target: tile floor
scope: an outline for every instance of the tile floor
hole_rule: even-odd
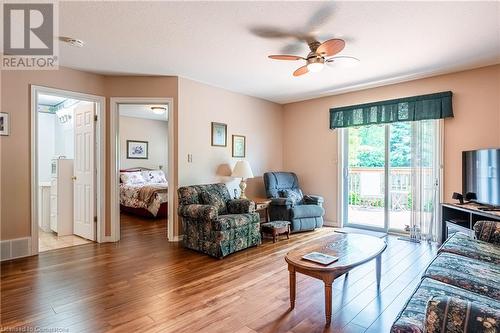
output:
[[[75,235],[59,236],[55,233],[51,232],[45,232],[39,228],[39,252],[43,252],[45,251],[68,247],[85,244],[92,243],[92,241],[85,239]]]

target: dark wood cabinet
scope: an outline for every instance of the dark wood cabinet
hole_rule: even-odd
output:
[[[442,212],[441,211],[442,225],[442,243],[455,232],[459,232],[469,233],[472,237],[473,233],[473,227],[476,222],[482,220],[500,221],[500,211],[484,211],[480,210],[481,205],[471,203],[462,205],[458,204],[443,203],[441,206]]]

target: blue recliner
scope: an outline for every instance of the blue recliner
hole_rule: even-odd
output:
[[[323,225],[323,220],[324,210],[322,206],[323,198],[315,195],[303,195],[296,174],[291,172],[269,172],[264,174],[264,181],[267,197],[272,199],[269,209],[269,213],[271,221],[280,220],[291,221],[291,231],[294,232],[313,230]]]

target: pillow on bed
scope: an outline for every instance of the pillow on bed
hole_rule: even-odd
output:
[[[122,183],[128,185],[139,184],[143,184],[146,182],[141,172],[124,172],[120,174],[120,178]]]
[[[167,181],[164,172],[161,170],[151,170],[149,171],[143,171],[142,174],[143,178],[149,183],[166,183]]]

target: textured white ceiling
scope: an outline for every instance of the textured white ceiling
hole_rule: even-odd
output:
[[[487,65],[500,62],[500,2],[403,2],[235,2],[60,2],[60,35],[83,39],[87,45],[81,49],[61,44],[60,55],[61,65],[100,73],[127,74],[178,75],[246,94],[282,103],[320,96],[358,88]],[[299,55],[307,55],[307,46],[290,37],[277,36],[312,33],[322,40],[334,37],[346,39],[348,45],[341,54],[354,56],[362,60],[357,68],[331,68],[322,72],[295,78],[291,73],[303,63],[272,61],[265,56],[287,51]]]
[[[119,104],[119,112],[120,116],[139,118],[147,119],[164,121],[168,121],[168,112],[166,111],[162,114],[156,114],[152,112],[151,107],[154,106],[162,106],[168,109],[168,105],[154,104],[155,105],[133,104]]]

